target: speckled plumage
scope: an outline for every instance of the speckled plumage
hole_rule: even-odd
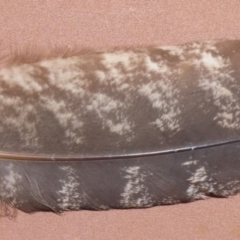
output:
[[[207,196],[227,196],[237,193],[240,188],[240,155],[237,151],[240,145],[237,140],[240,134],[240,41],[236,40],[220,41],[195,42],[179,46],[157,47],[138,49],[119,50],[110,52],[89,53],[62,58],[44,59],[36,62],[13,65],[0,70],[0,201],[27,212],[42,210],[60,212],[66,210],[144,207],[203,199]]]

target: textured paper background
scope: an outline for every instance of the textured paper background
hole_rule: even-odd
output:
[[[55,47],[77,48],[81,49],[85,48],[104,49],[118,46],[138,46],[175,44],[195,40],[201,40],[221,38],[240,38],[240,0],[234,0],[229,1],[223,0],[120,0],[50,0],[0,0],[0,55],[8,54],[18,49],[43,49],[50,50]],[[6,219],[0,219],[0,240],[36,240],[40,239],[51,240],[114,240],[122,239],[139,240],[172,239],[176,240],[193,239],[229,239],[240,239],[240,196],[227,199],[213,199],[186,204],[139,210],[123,210],[119,211],[113,210],[106,212],[89,212],[85,211],[65,214],[60,217],[50,213],[41,213],[30,215],[19,213],[17,218],[13,221]]]

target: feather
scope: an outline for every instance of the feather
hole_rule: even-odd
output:
[[[240,40],[223,40],[219,41],[193,42],[178,46],[156,47],[98,52],[91,52],[62,57],[46,58],[9,65],[0,70],[0,198],[2,215],[11,215],[17,209],[29,213],[40,211],[52,211],[58,213],[63,211],[84,209],[97,210],[132,208],[140,208],[179,203],[212,197],[225,197],[239,193],[240,187]]]

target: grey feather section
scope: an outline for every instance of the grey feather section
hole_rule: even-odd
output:
[[[225,197],[238,193],[240,188],[240,76],[240,41],[236,40],[196,42],[178,46],[158,47],[86,54],[63,58],[45,59],[34,63],[22,64],[1,69],[0,74],[0,202],[26,212],[45,211],[58,212],[83,209],[100,210],[115,208],[138,208],[192,201],[212,196]]]

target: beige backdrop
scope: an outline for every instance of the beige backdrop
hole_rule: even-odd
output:
[[[176,44],[194,40],[203,40],[221,38],[240,38],[240,0],[116,0],[25,0],[0,0],[0,55],[4,55],[20,49],[43,49],[50,50],[55,47],[93,48],[98,49],[120,46],[138,46]],[[64,214],[60,216],[49,213],[41,213],[30,215],[19,213],[16,220],[0,219],[0,240],[36,240],[40,239],[49,240],[116,240],[120,239],[139,240],[172,239],[177,240],[202,239],[206,240],[211,239],[240,239],[240,196],[227,199],[213,199],[186,204],[170,206],[163,206],[140,210],[113,210],[105,212],[96,212],[84,211]]]

